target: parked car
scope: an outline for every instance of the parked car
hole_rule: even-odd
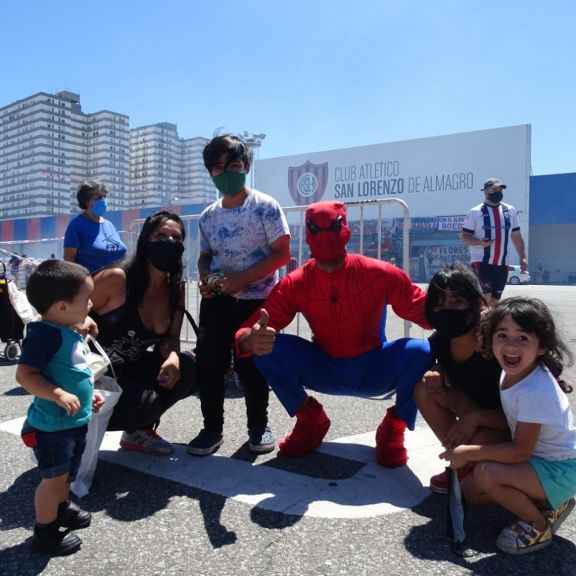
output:
[[[507,283],[513,285],[526,284],[530,283],[531,277],[528,271],[522,272],[519,265],[508,265],[508,276]]]

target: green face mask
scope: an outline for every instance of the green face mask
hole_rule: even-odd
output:
[[[245,185],[246,179],[246,172],[226,171],[216,176],[212,176],[212,181],[221,194],[227,196],[233,196],[239,193]]]

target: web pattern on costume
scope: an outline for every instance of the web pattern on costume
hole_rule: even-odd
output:
[[[265,303],[270,316],[269,326],[279,330],[288,325],[297,312],[301,312],[307,320],[313,333],[313,340],[331,356],[344,358],[357,356],[379,347],[385,338],[384,332],[386,308],[389,303],[399,316],[427,328],[424,313],[425,292],[411,283],[410,278],[399,269],[384,262],[358,255],[347,255],[345,266],[333,273],[320,272],[312,260],[284,278],[275,288]],[[258,318],[252,317],[244,326],[250,325]]]

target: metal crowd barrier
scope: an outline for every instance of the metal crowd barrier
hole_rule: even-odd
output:
[[[346,203],[348,224],[359,231],[358,237],[359,247],[351,252],[364,254],[366,249],[365,236],[365,222],[376,220],[376,232],[377,236],[376,259],[382,259],[382,226],[384,205],[399,205],[402,209],[402,268],[409,275],[410,255],[410,248],[409,244],[411,223],[410,213],[407,203],[400,199],[392,198],[363,202],[354,202]],[[186,308],[197,320],[200,300],[196,265],[200,251],[200,244],[198,230],[199,213],[195,215],[180,215],[186,230],[185,249],[186,260],[185,275],[187,280],[186,299]],[[304,214],[308,206],[292,206],[283,209],[286,215],[292,235],[293,254],[299,266],[309,257],[305,240]],[[128,227],[126,240],[130,254],[135,249],[138,237],[145,219],[136,219]],[[311,336],[309,328],[304,318],[299,314],[295,320],[285,331],[307,337]],[[185,319],[181,336],[182,342],[195,343],[195,334]],[[409,337],[411,322],[404,321],[403,329],[405,337]],[[286,273],[286,266],[280,272],[281,276]]]

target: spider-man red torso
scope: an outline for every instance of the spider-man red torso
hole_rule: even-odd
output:
[[[385,262],[354,254],[347,254],[343,266],[333,272],[324,272],[313,259],[288,275],[276,286],[265,303],[270,316],[269,326],[279,331],[291,322],[297,312],[301,312],[310,325],[315,343],[332,356],[346,358],[357,356],[380,346],[383,338],[383,325],[386,306],[390,304],[400,317],[427,328],[423,309],[425,292],[413,284],[402,270]],[[245,324],[251,326],[250,320]]]

